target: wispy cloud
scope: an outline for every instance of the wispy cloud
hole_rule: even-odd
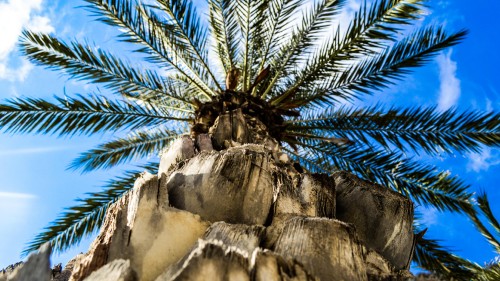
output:
[[[47,153],[65,150],[70,149],[73,147],[65,146],[56,146],[54,147],[38,147],[24,148],[16,149],[0,150],[0,156],[12,155],[33,154]]]
[[[456,105],[461,93],[460,80],[456,76],[457,67],[457,63],[451,59],[452,51],[451,49],[449,52],[441,54],[437,57],[437,61],[439,69],[440,83],[440,88],[438,104],[438,109],[445,110]]]
[[[477,172],[486,171],[492,166],[500,164],[500,155],[497,153],[493,153],[490,147],[484,147],[481,153],[469,153],[468,155],[469,161],[467,165],[467,170]]]
[[[438,210],[432,207],[418,207],[418,212],[419,212],[421,216],[419,220],[420,223],[427,227],[438,223]]]
[[[33,199],[37,197],[33,194],[25,193],[7,192],[4,192],[0,191],[0,199]]]
[[[21,65],[13,68],[9,63],[9,58],[11,54],[15,49],[16,44],[21,33],[24,28],[28,28],[36,32],[53,32],[54,30],[49,18],[44,16],[35,14],[41,12],[42,4],[42,0],[10,0],[6,2],[0,2],[0,29],[2,33],[2,40],[0,40],[0,79],[16,80],[21,81],[25,79],[32,67],[30,63],[24,60],[21,61]]]

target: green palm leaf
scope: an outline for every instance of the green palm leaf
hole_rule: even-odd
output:
[[[460,280],[467,281],[471,280],[478,281],[496,281],[500,276],[500,264],[497,262],[493,262],[482,267],[482,266],[450,253],[450,249],[439,245],[439,240],[420,238],[415,245],[415,250],[413,260],[420,268],[436,273],[441,278],[445,280]]]
[[[305,15],[300,26],[293,33],[290,39],[280,47],[280,49],[271,60],[271,65],[274,70],[274,74],[269,84],[263,93],[262,98],[268,96],[279,78],[289,76],[289,71],[295,67],[303,58],[309,49],[320,37],[321,32],[325,30],[329,25],[334,16],[338,14],[345,0],[323,0],[315,4],[314,8]]]
[[[198,64],[200,64],[202,69],[198,69],[197,73],[208,73],[216,87],[220,90],[222,89],[215,76],[208,64],[208,50],[206,47],[208,41],[207,36],[207,29],[201,21],[196,9],[191,1],[183,0],[159,0],[157,5],[153,6],[158,9],[164,11],[171,19],[176,28],[176,32],[173,34],[178,34],[178,37],[185,43],[186,49],[196,58],[191,60],[190,64],[191,68],[196,69]],[[210,84],[205,77],[205,83]]]
[[[136,179],[140,175],[141,171],[125,171],[124,175],[108,181],[101,192],[87,193],[87,197],[83,199],[76,199],[78,205],[67,208],[60,216],[47,227],[30,242],[24,250],[22,255],[26,255],[33,251],[37,250],[40,246],[47,242],[51,244],[55,252],[61,252],[80,242],[82,238],[96,232],[100,227],[104,221],[106,212],[110,205],[119,199],[132,188]],[[159,163],[149,163],[140,167],[152,173],[156,173]]]
[[[0,128],[4,128],[5,132],[18,133],[34,133],[68,135],[72,136],[78,134],[90,135],[105,132],[115,132],[119,130],[133,130],[144,127],[158,126],[169,121],[183,122],[190,119],[169,116],[154,104],[150,104],[146,107],[129,101],[115,101],[102,96],[93,95],[85,97],[78,94],[76,98],[66,97],[55,97],[57,103],[53,103],[43,99],[25,98],[11,99],[0,105]]]
[[[474,269],[478,270],[479,267],[471,262],[450,253],[450,250],[440,245],[438,240],[422,238],[416,243],[413,261],[421,268],[438,273],[439,277],[455,280],[471,280],[474,275]]]
[[[269,2],[268,0],[259,1],[245,0],[237,0],[237,12],[239,20],[241,33],[243,38],[242,43],[242,90],[246,91],[250,88],[251,80],[257,71],[258,71],[256,61],[257,57],[256,55],[263,44],[264,32],[265,30],[263,25],[266,18],[265,13],[268,8]]]
[[[201,94],[210,99],[214,94],[207,84],[202,78],[200,73],[193,66],[190,62],[194,61],[191,53],[187,51],[187,46],[185,41],[179,38],[176,26],[172,24],[166,24],[148,10],[132,1],[118,0],[85,0],[91,4],[87,6],[103,22],[113,26],[119,26],[123,28],[121,36],[125,42],[136,43],[143,46],[137,50],[148,55],[150,61],[155,62],[164,67],[172,68],[188,79],[197,86]],[[186,72],[185,68],[191,70]]]
[[[256,54],[260,60],[259,70],[264,68],[267,62],[268,57],[273,57],[278,50],[279,45],[286,35],[287,30],[286,27],[290,24],[291,17],[297,10],[300,6],[303,0],[270,0],[266,15],[262,24],[265,38],[258,54]]]
[[[421,8],[423,0],[383,0],[372,4],[370,8],[366,7],[366,2],[361,6],[360,10],[356,13],[345,34],[337,30],[334,37],[318,51],[317,51],[312,59],[308,61],[306,66],[292,80],[294,82],[283,95],[281,100],[293,94],[299,87],[309,88],[319,81],[332,75],[332,72],[337,71],[345,64],[350,64],[350,61],[363,56],[375,54],[389,42],[395,41],[401,32],[402,25],[407,25],[420,18],[423,13]]]
[[[331,79],[316,86],[306,92],[298,90],[296,94],[297,98],[289,99],[284,99],[282,94],[279,98],[274,99],[273,104],[280,104],[280,108],[292,108],[302,106],[307,104],[313,102],[321,106],[328,105],[337,97],[346,98],[359,96],[359,94],[371,94],[373,90],[380,90],[392,84],[395,79],[400,79],[403,75],[408,73],[410,68],[421,66],[440,51],[456,44],[460,42],[468,32],[462,31],[448,35],[441,26],[437,28],[431,27],[426,27],[408,36],[389,48],[377,55],[352,64],[340,72],[334,74]]]
[[[498,239],[500,236],[500,226],[497,220],[493,214],[487,197],[486,193],[483,192],[478,196],[477,200],[479,211],[484,215],[495,232],[492,234],[489,229],[485,226],[476,213],[469,214],[469,217],[479,231],[487,240],[493,247],[496,253],[500,255],[500,243]]]
[[[78,158],[74,160],[70,166],[71,169],[81,169],[86,172],[101,168],[110,168],[116,165],[125,163],[134,159],[136,160],[145,157],[158,154],[161,150],[170,145],[182,132],[177,132],[161,128],[153,129],[133,132],[131,135],[123,138],[118,138],[98,146],[98,147],[81,154]]]
[[[471,280],[478,281],[493,281],[500,280],[500,263],[496,262],[479,269],[474,270],[474,276]]]
[[[379,106],[368,108],[359,109],[351,108],[342,108],[335,110],[327,110],[321,113],[315,112],[297,119],[288,121],[287,131],[298,133],[305,133],[318,136],[344,138],[367,144],[376,143],[388,150],[395,148],[401,151],[411,151],[418,153],[422,150],[430,154],[437,154],[443,151],[448,152],[455,150],[461,152],[477,152],[481,151],[481,145],[494,146],[500,145],[500,114],[489,113],[483,114],[472,112],[465,112],[459,113],[453,109],[442,112],[438,111],[434,108],[392,108],[385,110]]]
[[[232,68],[236,66],[238,50],[238,41],[239,30],[236,13],[236,1],[230,0],[209,0],[210,24],[212,35],[215,39],[215,49],[221,62],[223,68],[224,74],[228,73]]]
[[[184,96],[177,96],[167,91],[169,87],[159,75],[151,70],[147,71],[140,71],[131,67],[131,66],[112,55],[98,48],[85,45],[74,42],[70,45],[60,41],[53,36],[25,31],[21,40],[21,50],[33,61],[50,66],[52,68],[66,71],[80,79],[85,79],[97,83],[103,83],[109,88],[122,93],[135,93],[138,95],[156,95],[168,97],[175,104],[184,107],[186,103],[189,103]]]
[[[481,211],[486,217],[493,228],[495,230],[496,234],[500,236],[500,225],[498,221],[495,217],[491,209],[487,195],[484,191],[483,190],[477,198],[477,200],[478,204]],[[496,248],[496,252],[500,255],[500,248]]]

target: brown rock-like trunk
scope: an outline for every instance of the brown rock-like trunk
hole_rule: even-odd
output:
[[[294,166],[286,155],[280,152],[277,142],[267,135],[263,123],[242,114],[241,109],[219,116],[209,135],[185,136],[177,141],[163,154],[158,176],[145,174],[140,177],[131,191],[109,209],[101,232],[84,258],[79,259],[73,270],[72,280],[95,280],[100,276],[107,276],[108,280],[305,280],[405,280],[409,275],[408,268],[413,249],[413,204],[405,197],[346,173],[335,173],[331,175],[309,174]]]

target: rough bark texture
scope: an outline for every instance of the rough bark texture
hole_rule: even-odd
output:
[[[360,238],[368,248],[373,249],[394,265],[397,270],[408,269],[411,261],[414,241],[413,236],[413,203],[407,198],[395,192],[381,186],[365,182],[354,176],[345,172],[340,172],[332,174],[337,190],[337,218],[354,225]]]
[[[92,245],[87,255],[75,268],[71,280],[82,280],[103,265],[117,259],[123,259],[130,260],[131,268],[137,275],[139,280],[152,280],[168,266],[176,261],[186,254],[198,238],[202,236],[209,224],[203,221],[195,214],[169,207],[166,192],[166,186],[159,183],[156,176],[145,173],[136,181],[134,189],[111,207],[101,232]]]
[[[273,199],[272,158],[262,145],[245,145],[240,147],[229,149],[221,152],[215,151],[207,153],[203,152],[192,158],[179,169],[171,174],[167,181],[167,187],[171,205],[177,208],[189,211],[200,215],[204,220],[213,221],[224,221],[232,223],[259,224],[265,224]]]
[[[324,218],[310,218],[295,217],[285,222],[284,228],[279,237],[273,250],[278,254],[289,259],[294,259],[302,263],[307,271],[321,280],[350,280],[354,281],[367,279],[366,274],[366,267],[363,259],[364,255],[362,247],[359,242],[353,227],[337,220]]]
[[[209,134],[198,134],[193,141],[188,135],[176,141],[162,156],[158,176],[143,174],[129,193],[110,207],[100,233],[85,256],[77,261],[72,274],[72,280],[99,280],[100,276],[109,276],[108,280],[294,280],[298,281],[321,280],[405,280],[411,276],[407,270],[413,249],[413,234],[412,230],[413,206],[409,200],[385,188],[362,181],[347,173],[335,173],[331,175],[309,174],[293,163],[287,155],[280,152],[277,143],[266,132],[265,126],[256,119],[243,115],[241,109],[219,116]]]
[[[336,204],[335,195],[335,187],[334,182],[325,175],[315,174],[295,174],[291,177],[283,174],[278,174],[277,184],[279,189],[279,193],[276,199],[274,211],[276,215],[284,213],[304,215],[312,217],[322,217],[335,218],[335,208]]]
[[[254,280],[257,281],[307,281],[319,280],[318,278],[312,275],[305,269],[303,265],[295,260],[287,260],[280,255],[268,250],[258,250],[253,254],[254,274]]]
[[[265,227],[258,225],[230,224],[223,222],[216,222],[205,233],[204,239],[208,241],[221,241],[224,245],[233,247],[246,252],[251,253],[260,246],[262,239],[263,241],[264,235]]]
[[[100,268],[99,270],[95,271],[88,277],[84,280],[91,281],[100,281],[104,280],[111,281],[134,281],[138,280],[136,274],[132,269],[129,260],[117,259]]]
[[[239,252],[237,248],[228,247],[221,242],[214,241],[208,242],[200,240],[197,245],[179,264],[160,276],[156,281],[170,280],[174,280],[178,281],[183,280],[235,280],[250,280],[248,271],[249,265],[248,257],[244,255],[247,252]]]

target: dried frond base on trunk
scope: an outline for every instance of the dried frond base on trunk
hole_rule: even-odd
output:
[[[325,175],[315,174],[297,174],[290,176],[283,172],[276,174],[276,184],[279,192],[274,205],[274,212],[275,216],[279,214],[296,214],[305,216],[335,218],[336,201],[335,198],[335,187],[334,182]]]
[[[295,217],[286,221],[284,229],[279,237],[273,251],[287,259],[294,259],[303,264],[306,270],[321,280],[350,280],[354,281],[367,279],[362,246],[356,236],[354,228],[347,224],[334,219],[320,218]]]
[[[337,204],[337,219],[350,223],[354,225],[360,238],[368,248],[372,249],[379,253],[399,270],[404,269],[408,269],[411,261],[414,243],[413,234],[413,204],[411,201],[400,194],[378,185],[366,182],[346,172],[339,172],[332,175],[337,190],[336,194]]]
[[[93,272],[90,276],[85,279],[87,281],[100,281],[104,280],[111,281],[137,281],[138,279],[135,273],[132,269],[129,260],[117,259],[102,267],[98,270]]]
[[[246,145],[220,152],[200,153],[186,163],[179,169],[171,174],[166,182],[171,205],[177,208],[199,214],[202,219],[209,221],[224,221],[232,223],[239,223],[263,225],[267,218],[272,203],[274,190],[272,172],[274,161],[264,147],[259,145]]]
[[[173,280],[177,281],[184,280],[224,280],[247,281],[279,281],[283,280],[298,281],[308,281],[319,280],[307,272],[301,264],[294,260],[287,260],[275,253],[257,248],[252,252],[241,251],[239,248],[226,245],[224,242],[216,240],[207,241],[205,240],[200,240],[190,254],[183,259],[179,263],[175,268],[170,268],[155,281],[162,281]]]
[[[168,202],[166,196],[166,188],[158,182],[157,177],[149,174],[143,174],[136,182],[134,189],[111,207],[108,211],[104,225],[99,235],[91,246],[87,255],[75,268],[71,280],[82,280],[91,273],[105,264],[117,259],[123,259],[130,260],[132,270],[137,274],[139,280],[152,280],[168,266],[184,256],[198,239],[203,235],[209,224],[201,220],[199,216],[188,212],[168,207]]]

